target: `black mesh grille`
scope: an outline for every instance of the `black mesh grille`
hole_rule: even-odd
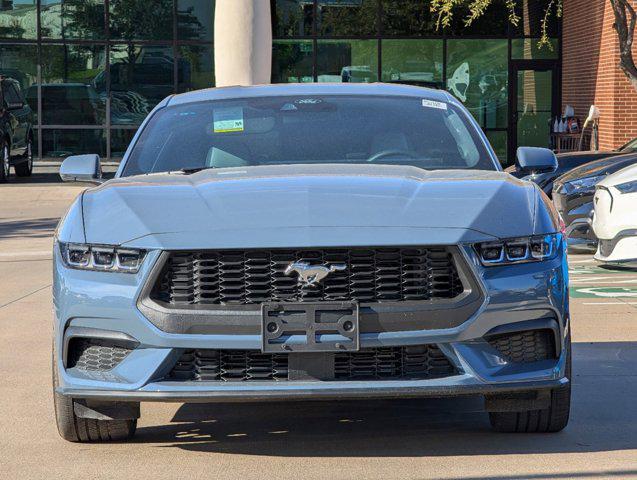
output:
[[[82,370],[95,371],[107,371],[112,369],[118,365],[132,350],[130,346],[107,340],[84,338],[72,338],[69,343],[68,359],[67,364],[68,368],[77,368]]]
[[[338,353],[335,357],[335,378],[340,379],[348,379],[352,380],[361,379],[402,379],[406,378],[421,379],[444,377],[456,374],[456,369],[435,345],[421,345],[423,346],[392,347],[365,349],[358,352],[348,353]]]
[[[288,380],[288,354],[263,354],[257,351],[243,350],[187,350],[180,358],[169,375],[171,380],[210,381],[247,381]]]
[[[435,298],[454,298],[464,290],[451,254],[446,247],[406,248],[382,248],[295,250],[254,250],[172,253],[151,294],[154,299],[175,305],[220,304],[258,304],[263,302],[346,301],[355,300],[360,302],[417,301]],[[333,272],[317,285],[312,287],[300,286],[296,274],[284,275],[286,267],[296,261],[304,261],[314,265],[345,264],[346,270]]]
[[[556,350],[553,330],[544,330],[536,330],[497,335],[487,337],[488,342],[508,360],[514,363],[527,363],[556,358]]]
[[[456,369],[435,345],[374,348],[359,351],[338,353],[334,355],[334,376],[336,380],[353,380],[362,379],[366,380],[413,379],[425,379],[449,376],[457,373]],[[263,354],[257,351],[243,350],[189,350],[184,352],[169,375],[169,380],[178,381],[288,381],[288,354]]]

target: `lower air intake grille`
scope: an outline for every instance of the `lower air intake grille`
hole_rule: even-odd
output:
[[[257,351],[243,350],[187,350],[181,357],[168,377],[172,380],[205,381],[247,381],[288,380],[288,354],[263,354]]]
[[[495,335],[487,337],[487,341],[505,358],[510,362],[515,363],[527,363],[556,358],[556,352],[554,334],[552,330],[544,329]]]
[[[458,372],[444,355],[439,348],[434,345],[421,345],[423,346],[390,347],[367,349],[351,353],[337,353],[335,357],[335,379],[357,380],[392,379],[426,379],[450,376]]]
[[[365,349],[358,352],[345,352],[325,355],[334,355],[334,379],[339,380],[379,380],[402,379],[426,379],[455,375],[458,371],[435,345],[422,345],[424,346],[392,347]],[[288,353],[264,354],[257,351],[243,350],[189,350],[184,352],[169,375],[169,380],[178,381],[288,381]]]
[[[72,338],[69,343],[67,368],[76,368],[81,370],[94,371],[107,371],[111,370],[119,364],[132,350],[131,346],[107,340],[84,338]]]

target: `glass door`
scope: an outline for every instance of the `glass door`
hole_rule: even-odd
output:
[[[509,154],[510,159],[515,159],[515,150],[520,146],[549,147],[552,128],[552,120],[558,113],[560,108],[557,99],[557,78],[555,64],[551,62],[513,62],[510,80],[510,102],[511,116]]]

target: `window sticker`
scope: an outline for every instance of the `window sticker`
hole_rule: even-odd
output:
[[[229,107],[227,108],[219,108],[214,110],[213,115],[213,125],[214,133],[219,133],[240,132],[244,131],[243,107]]]
[[[425,99],[422,100],[422,105],[423,107],[439,109],[443,110],[447,110],[448,108],[447,104],[443,102],[439,102],[431,100]]]

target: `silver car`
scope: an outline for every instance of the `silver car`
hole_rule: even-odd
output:
[[[538,187],[502,172],[488,141],[466,109],[446,92],[396,85],[309,85],[216,88],[169,97],[155,107],[135,136],[114,179],[102,183],[97,155],[69,157],[60,170],[64,180],[97,182],[78,197],[57,228],[53,265],[55,311],[53,365],[55,409],[60,436],[71,441],[121,440],[133,436],[142,401],[187,402],[395,398],[482,395],[496,431],[555,432],[567,426],[570,400],[570,345],[566,254],[558,215]],[[525,148],[518,151],[518,169],[527,174],[552,170],[557,164],[550,150]]]

